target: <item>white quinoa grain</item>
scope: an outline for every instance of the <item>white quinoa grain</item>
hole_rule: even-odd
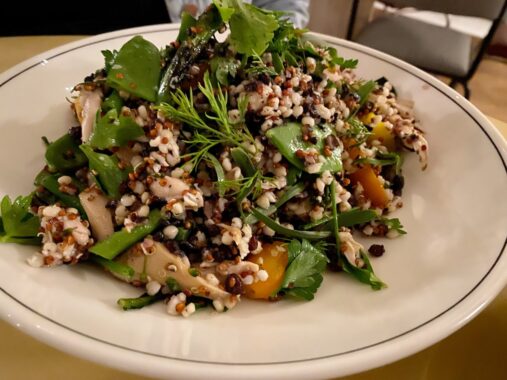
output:
[[[126,206],[124,207],[129,207],[135,202],[136,198],[134,195],[130,195],[126,194],[127,195],[123,195],[120,200],[121,205]]]
[[[146,285],[146,291],[148,295],[152,296],[156,294],[160,291],[161,287],[161,285],[159,282],[155,281],[149,281]]]
[[[142,205],[137,211],[137,215],[140,217],[147,217],[149,214],[149,210],[150,212],[149,206],[145,205]]]
[[[302,118],[302,124],[307,126],[312,127],[315,125],[315,121],[312,117],[308,116],[306,116]]]
[[[70,185],[72,182],[72,178],[69,176],[62,176],[57,179],[59,180],[57,180],[60,185]]]
[[[173,239],[177,236],[178,232],[178,228],[177,227],[172,225],[167,225],[163,230],[163,235],[169,239]]]
[[[263,282],[266,281],[269,277],[269,275],[267,271],[263,270],[259,270],[256,275],[257,275],[258,280]]]

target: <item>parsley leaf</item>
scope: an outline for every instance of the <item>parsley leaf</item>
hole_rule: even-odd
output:
[[[358,61],[357,59],[346,59],[338,55],[337,51],[335,48],[329,47],[326,49],[329,54],[329,58],[328,62],[333,66],[337,65],[338,66],[342,69],[353,69],[357,67]]]
[[[101,118],[97,111],[96,124],[89,142],[94,148],[105,149],[113,147],[119,147],[127,145],[131,141],[145,134],[143,130],[131,117],[120,115],[119,118],[116,109],[112,109],[103,116]]]
[[[238,0],[214,0],[213,2],[218,9],[224,22],[229,22],[231,33],[229,38],[232,47],[238,52],[249,56],[254,53],[261,54],[265,51],[279,26],[278,18],[275,13],[263,10],[249,4],[245,4]]]
[[[402,235],[408,233],[402,228],[404,228],[399,219],[397,218],[382,218],[378,221],[385,225],[390,230],[395,230],[400,234]]]
[[[307,300],[312,300],[323,279],[322,274],[326,268],[328,261],[328,257],[318,247],[311,244],[307,240],[303,239],[302,241],[296,240],[292,240],[288,246],[289,263],[280,289],[286,294],[297,298],[301,298]]]
[[[0,242],[7,243],[30,244],[37,244],[41,241],[37,236],[39,231],[40,223],[39,217],[29,212],[29,208],[31,203],[32,197],[31,195],[17,197],[12,203],[10,198],[6,194],[0,203],[0,210],[1,214],[0,223]]]

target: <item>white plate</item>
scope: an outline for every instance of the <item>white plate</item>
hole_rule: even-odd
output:
[[[150,376],[180,378],[280,378],[303,379],[337,376],[361,371],[396,360],[429,346],[453,332],[474,317],[504,286],[507,276],[505,248],[507,225],[507,182],[506,169],[507,151],[505,141],[480,112],[458,94],[422,71],[379,52],[331,37],[319,36],[337,47],[343,56],[359,58],[359,74],[367,78],[389,77],[402,97],[414,100],[417,114],[427,132],[430,146],[429,168],[422,173],[414,156],[409,157],[405,165],[406,183],[403,209],[398,213],[409,234],[393,241],[381,241],[388,248],[385,256],[373,262],[379,276],[390,285],[388,289],[377,293],[341,274],[328,274],[314,301],[268,303],[247,301],[225,314],[203,311],[188,319],[169,317],[158,304],[140,311],[122,312],[114,305],[117,298],[137,295],[138,291],[87,266],[34,269],[25,264],[30,248],[11,245],[0,245],[0,316],[37,338],[68,352],[107,365]],[[177,26],[159,25],[101,35],[63,46],[22,63],[0,76],[0,193],[15,195],[31,192],[32,179],[43,164],[43,148],[39,136],[58,137],[74,122],[66,100],[73,85],[103,64],[100,50],[118,48],[135,34],[141,34],[161,47],[175,38]]]

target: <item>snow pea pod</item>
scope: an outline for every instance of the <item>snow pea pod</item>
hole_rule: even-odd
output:
[[[68,134],[66,134],[47,146],[45,156],[46,162],[50,167],[59,171],[63,171],[77,168],[86,164],[87,160],[86,156],[79,149],[79,144]]]
[[[324,150],[325,138],[329,136],[333,133],[330,125],[322,125],[313,127],[312,134],[316,141],[314,144],[303,139],[303,133],[301,124],[291,122],[278,127],[273,128],[267,131],[266,135],[270,141],[290,163],[301,170],[305,170],[306,168],[303,162],[298,156],[299,152],[304,153],[313,149],[319,153],[319,159],[322,164],[316,173],[321,173],[328,170],[333,174],[342,170],[341,153],[341,148],[337,147],[327,153]]]
[[[156,101],[161,68],[161,57],[158,48],[153,44],[140,36],[135,36],[122,46],[115,58],[107,76],[107,83],[117,90],[122,90],[138,97],[152,102]]]
[[[105,259],[99,256],[92,256],[90,260],[101,266],[106,270],[119,277],[126,280],[130,280],[134,277],[135,273],[134,269],[127,265],[117,262]]]
[[[127,179],[130,168],[124,169],[123,170],[118,167],[118,159],[114,156],[110,156],[106,154],[94,152],[91,146],[83,144],[79,148],[88,156],[90,169],[95,170],[98,174],[98,179],[102,188],[104,188],[109,196],[115,199],[119,198],[120,194],[120,184]]]
[[[86,214],[79,200],[78,196],[65,193],[60,190],[60,185],[58,182],[58,178],[62,175],[58,174],[52,174],[44,170],[37,175],[35,181],[35,185],[43,187],[51,193],[67,207],[71,207],[77,209],[82,216],[86,219]],[[73,181],[73,185],[77,185],[77,181]]]
[[[151,296],[146,294],[136,298],[122,298],[117,301],[118,305],[124,310],[140,309],[153,303],[159,301],[163,300],[166,296],[161,293],[159,293]]]
[[[134,227],[130,232],[125,229],[123,229],[114,233],[106,239],[98,243],[90,248],[89,251],[110,261],[120,254],[152,232],[158,227],[161,221],[161,214],[159,210],[152,210],[149,215],[146,223]]]

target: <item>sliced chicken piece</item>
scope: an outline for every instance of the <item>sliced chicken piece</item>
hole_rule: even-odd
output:
[[[158,197],[167,201],[174,199],[179,199],[183,198],[184,192],[189,190],[190,188],[186,183],[179,179],[167,176],[157,181],[155,181],[150,185],[150,189],[152,193]]]
[[[112,215],[110,211],[106,206],[108,202],[108,198],[103,195],[97,188],[92,188],[84,191],[79,194],[80,201],[88,217],[89,223],[90,223],[93,236],[99,241],[103,240],[115,232],[112,219]]]
[[[199,275],[192,275],[188,259],[172,253],[162,244],[158,242],[153,242],[148,249],[150,253],[146,254],[143,250],[142,244],[146,245],[146,241],[136,245],[120,256],[120,257],[116,260],[133,268],[136,273],[134,280],[140,280],[142,272],[149,277],[151,281],[156,281],[161,284],[165,284],[168,278],[174,278],[183,289],[190,290],[193,294],[213,300],[217,300],[229,308],[234,307],[238,300],[238,296],[229,293],[215,285],[211,284]]]
[[[99,88],[92,91],[83,89],[79,93],[79,97],[74,103],[76,115],[81,125],[82,131],[82,142],[88,141],[93,131],[93,129],[97,112],[100,108],[102,100],[102,92]]]

